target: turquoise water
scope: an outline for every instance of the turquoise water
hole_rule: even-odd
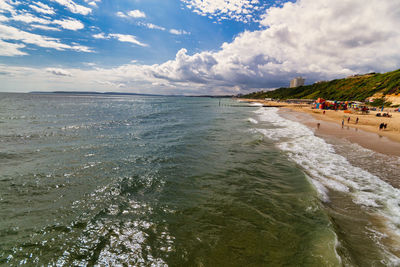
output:
[[[376,262],[386,265],[391,257],[372,246],[373,258],[358,254],[363,246],[351,241],[351,230],[363,224],[355,225],[340,212],[341,203],[353,202],[344,197],[336,200],[344,191],[335,194],[305,165],[295,157],[302,152],[289,149],[290,136],[278,136],[282,129],[290,130],[289,126],[271,119],[277,114],[275,110],[267,111],[228,99],[222,100],[207,98],[165,97],[131,97],[13,94],[0,94],[0,265],[34,265],[85,266],[89,265],[182,266],[321,266],[360,265]],[[368,240],[368,236],[360,233],[361,240]],[[356,208],[362,214],[370,214]]]

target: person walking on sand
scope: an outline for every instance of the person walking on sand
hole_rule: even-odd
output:
[[[349,124],[350,121],[350,117],[349,116],[347,120]]]
[[[356,124],[358,124],[359,118],[357,116],[355,123]]]
[[[379,126],[379,130],[382,130],[384,126],[384,123],[381,123]]]
[[[344,128],[344,119],[342,119],[342,128]]]

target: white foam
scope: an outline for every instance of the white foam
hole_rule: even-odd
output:
[[[258,121],[252,118],[249,118],[246,120],[254,124],[258,124]]]
[[[252,106],[263,106],[263,104],[261,103],[253,102],[249,104]]]
[[[351,195],[354,203],[364,206],[370,211],[386,218],[388,226],[396,235],[400,236],[400,190],[383,181],[378,177],[358,167],[351,165],[349,161],[344,157],[335,153],[333,145],[327,143],[322,138],[316,137],[312,131],[303,124],[283,118],[278,113],[278,109],[274,108],[261,108],[256,111],[261,121],[269,122],[274,127],[269,129],[256,129],[260,132],[277,143],[278,148],[286,152],[290,158],[303,168],[311,177],[313,184],[318,191],[323,201],[327,201],[326,187],[332,190],[344,192]]]

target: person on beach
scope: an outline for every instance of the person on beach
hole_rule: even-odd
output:
[[[359,118],[357,116],[355,123],[356,124],[358,124]]]
[[[320,123],[317,123],[317,129],[321,128],[320,127]]]
[[[386,122],[383,126],[384,130],[385,129],[387,128],[387,124]]]
[[[350,117],[349,116],[347,120],[349,124],[350,121]]]
[[[342,119],[342,128],[344,128],[344,119]]]
[[[379,126],[379,130],[382,130],[384,126],[384,123],[381,123]]]
[[[325,116],[326,111],[324,109],[323,113]]]

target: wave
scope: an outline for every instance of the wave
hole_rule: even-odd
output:
[[[310,177],[312,183],[319,193],[321,200],[325,202],[329,201],[328,191],[331,190],[338,191],[349,195],[354,203],[361,206],[369,212],[376,215],[384,220],[386,225],[385,230],[400,238],[400,216],[400,190],[382,180],[377,176],[359,167],[354,166],[343,156],[337,154],[333,146],[321,138],[315,136],[313,131],[300,123],[283,118],[278,113],[278,109],[274,108],[261,108],[256,111],[261,121],[271,123],[274,128],[266,129],[256,129],[262,134],[276,142],[278,148],[287,153],[288,157],[302,167]],[[400,259],[386,250],[387,255],[395,264],[400,263]]]
[[[254,107],[263,106],[263,104],[261,103],[253,102],[248,105],[252,106],[256,106]]]
[[[254,124],[258,124],[258,121],[252,118],[248,118],[247,121],[253,123]]]

